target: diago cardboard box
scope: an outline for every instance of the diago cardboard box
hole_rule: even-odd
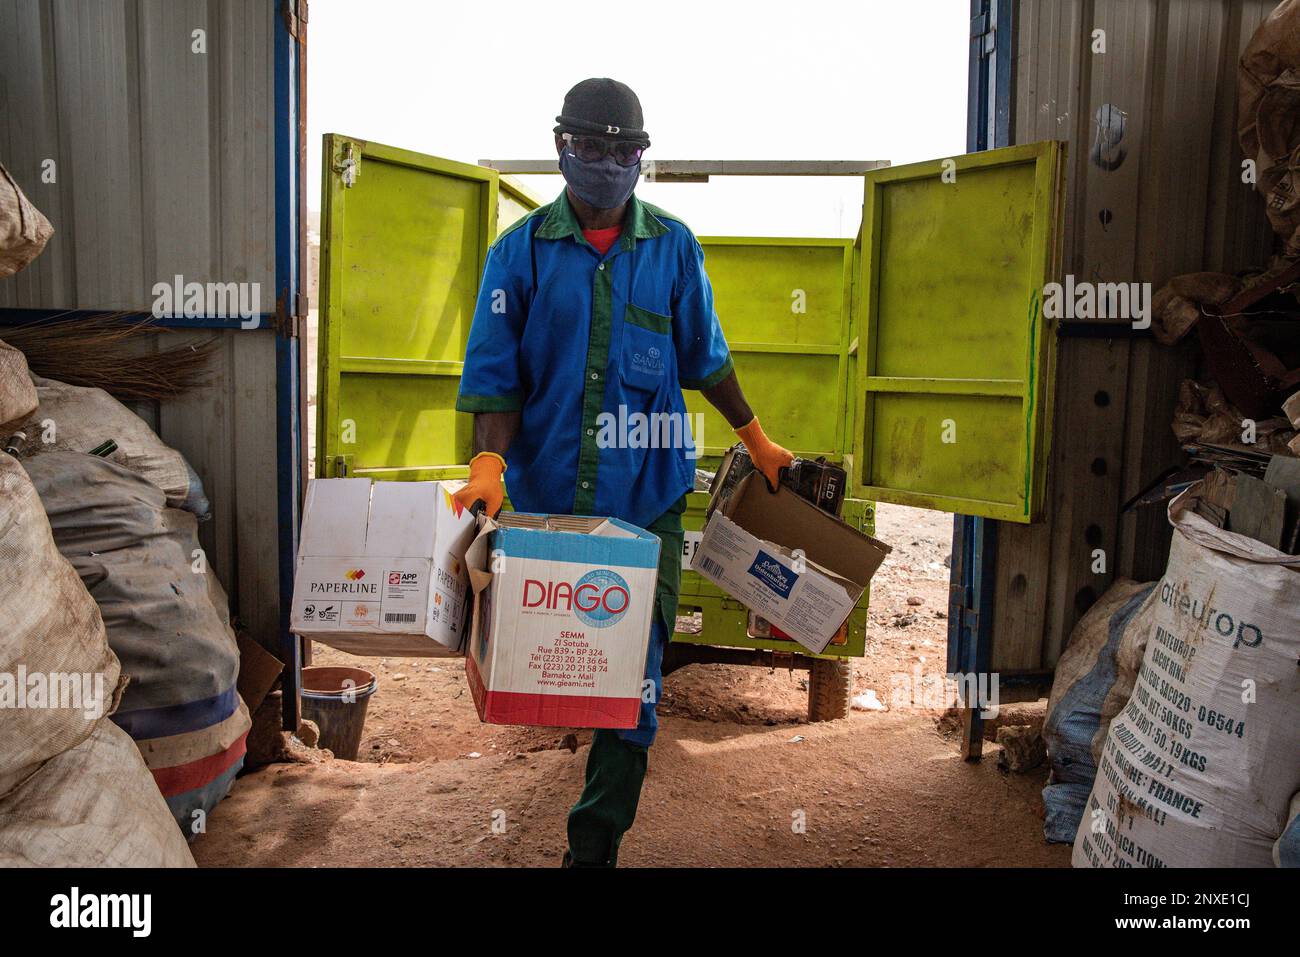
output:
[[[822,653],[851,612],[879,566],[892,548],[852,527],[782,485],[772,494],[760,473],[750,473],[720,496],[715,492],[701,542],[690,561],[693,569],[814,653]]]
[[[593,728],[633,728],[638,720],[653,609],[660,543],[658,536],[616,519],[562,515],[551,516],[506,512],[495,521],[485,518],[466,558],[475,595],[472,631],[466,658],[467,677],[480,718],[488,723]]]
[[[470,593],[464,555],[476,532],[475,518],[451,498],[460,482],[373,482],[369,478],[316,479],[309,483],[304,509],[290,622],[291,631],[349,653],[360,655],[449,656],[463,654]]]

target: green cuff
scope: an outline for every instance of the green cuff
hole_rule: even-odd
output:
[[[500,396],[458,395],[455,405],[457,411],[470,413],[489,412],[503,412],[518,411],[522,409],[523,403],[522,394],[517,392]]]
[[[703,379],[680,379],[680,384],[682,388],[694,390],[709,390],[725,379],[735,370],[732,358],[729,353],[722,365],[714,372]]]

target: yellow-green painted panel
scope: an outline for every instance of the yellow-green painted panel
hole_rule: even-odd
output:
[[[459,466],[466,462],[471,454],[472,417],[456,413],[454,406],[459,379],[453,376],[372,374],[357,373],[341,376],[339,404],[355,427],[355,440],[344,449],[350,457],[349,474],[362,475],[374,470],[384,470],[384,477],[394,477],[389,470],[395,468]]]
[[[329,133],[324,142],[321,311],[317,457],[319,475],[370,474],[385,478],[425,478],[435,474],[461,474],[471,452],[471,420],[452,411],[486,250],[496,234],[498,178],[496,171]]]
[[[803,238],[701,237],[707,271],[714,291],[715,304],[745,395],[771,439],[800,455],[842,461],[846,450],[845,413],[848,403],[849,314],[853,251],[850,240]],[[696,391],[685,392],[688,412],[704,414],[704,466],[712,467],[723,450],[735,442],[735,435],[720,414]]]
[[[856,308],[861,329],[856,357],[852,469],[855,496],[1025,523],[1041,518],[1050,436],[1056,329],[1042,314],[1042,289],[1055,276],[1059,258],[1063,144],[1045,142],[869,172],[866,181]]]
[[[733,358],[738,379],[752,408],[772,440],[802,457],[824,456],[837,462],[841,457],[842,414],[835,406],[836,388],[841,362],[839,355],[809,355],[734,351]],[[703,413],[703,452],[709,465],[737,440],[729,425],[698,391],[684,391],[688,413]]]
[[[703,236],[700,241],[705,253],[705,267],[714,290],[716,307],[729,343],[754,342],[839,345],[843,331],[842,322],[846,308],[845,283],[845,256],[850,244],[847,240],[745,240]]]
[[[1026,164],[958,172],[955,182],[936,187],[930,178],[902,181],[878,191],[882,207],[879,234],[881,265],[878,275],[875,371],[876,376],[1017,379],[1023,375],[1030,328],[1025,316],[1026,290],[1033,285],[1031,250],[1035,166]]]
[[[1024,495],[1026,476],[1015,458],[1005,455],[1006,437],[1021,428],[1021,398],[881,393],[874,400],[871,439],[878,452],[870,462],[869,485],[894,490],[897,502],[927,507],[924,497],[947,497],[993,504],[1016,500]]]
[[[530,211],[548,202],[550,198],[543,198],[512,177],[502,176],[499,180],[497,224],[498,236]]]

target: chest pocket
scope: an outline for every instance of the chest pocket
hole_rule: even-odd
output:
[[[652,393],[657,392],[675,378],[674,348],[671,333],[671,317],[658,314],[629,303],[624,313],[623,334],[620,372],[623,382],[633,388]]]

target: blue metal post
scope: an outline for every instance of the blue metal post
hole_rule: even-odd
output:
[[[986,675],[991,671],[994,588],[998,523],[981,517],[955,515],[951,561],[947,666],[949,674]],[[1011,69],[1013,54],[1012,0],[971,0],[968,100],[967,150],[971,152],[1011,145]],[[981,752],[983,730],[979,707],[965,710],[963,756],[977,760]]]

